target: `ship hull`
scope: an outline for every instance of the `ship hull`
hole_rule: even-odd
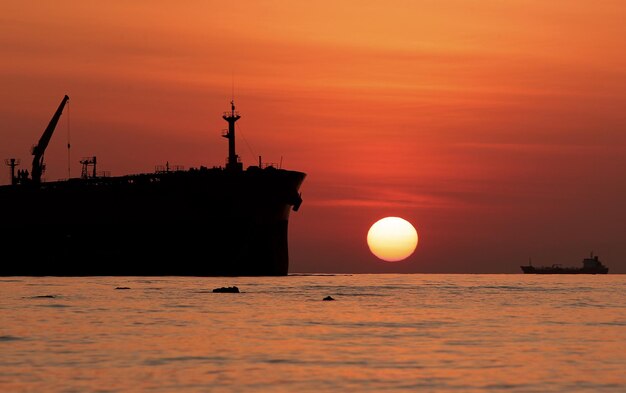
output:
[[[46,183],[38,187],[10,186],[0,188],[0,201],[9,209],[0,232],[0,240],[4,256],[0,264],[0,275],[53,276],[122,275],[158,276],[169,275],[198,276],[264,276],[287,275],[289,266],[288,243],[288,224],[290,211],[301,203],[298,190],[306,174],[299,172],[272,169],[239,171],[203,169],[182,172]]]

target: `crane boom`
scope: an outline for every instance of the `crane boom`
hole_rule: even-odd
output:
[[[44,153],[49,143],[56,126],[69,97],[65,95],[56,111],[42,135],[37,145],[33,147],[32,151],[33,157],[31,178],[35,184],[39,184],[41,182],[41,178],[44,166],[43,161]]]

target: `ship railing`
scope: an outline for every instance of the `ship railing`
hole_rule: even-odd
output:
[[[239,116],[239,112],[237,111],[231,112],[233,111],[225,111],[224,113],[223,111],[223,116],[229,118],[227,117],[232,117],[234,113],[235,118]]]
[[[184,171],[185,167],[182,165],[156,165],[155,168],[155,173],[160,174],[164,173],[175,172]]]

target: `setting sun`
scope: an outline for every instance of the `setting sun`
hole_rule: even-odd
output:
[[[416,230],[410,222],[398,217],[386,217],[374,223],[368,231],[367,240],[368,245],[372,253],[380,259],[390,262],[400,261],[405,259],[411,255],[416,248],[418,241],[418,236]]]

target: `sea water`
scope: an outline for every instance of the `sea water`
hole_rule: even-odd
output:
[[[281,392],[404,391],[465,392],[499,391],[522,392],[626,392],[626,276],[622,275],[412,275],[294,275],[276,278],[190,278],[172,277],[0,278],[0,392],[210,392],[253,391]],[[238,285],[241,294],[212,293],[214,287]],[[336,301],[322,301],[329,294]]]

